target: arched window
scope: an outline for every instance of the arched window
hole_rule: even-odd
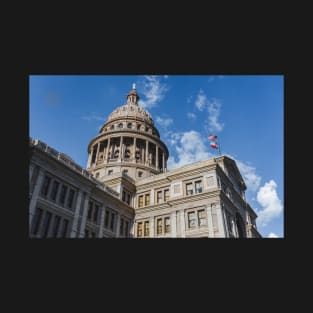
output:
[[[114,125],[111,125],[110,130],[114,130]]]
[[[127,128],[131,129],[132,127],[132,123],[128,123],[127,126]]]
[[[119,129],[123,128],[123,123],[120,123],[118,126],[118,128],[121,128]]]
[[[141,124],[137,124],[137,130],[140,130],[141,126]]]

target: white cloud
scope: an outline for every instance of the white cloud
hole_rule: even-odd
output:
[[[203,111],[206,105],[207,99],[206,95],[204,94],[203,90],[200,89],[199,94],[198,92],[197,98],[195,104],[199,111]]]
[[[195,121],[196,119],[196,114],[194,113],[189,112],[188,111],[187,116],[191,121]]]
[[[139,82],[139,85],[142,86],[142,91],[141,91],[145,98],[146,99],[143,99],[139,100],[139,105],[145,108],[149,108],[157,106],[158,103],[164,98],[165,94],[168,89],[167,85],[160,82],[160,78],[159,77],[155,75],[150,75],[152,76],[144,76],[144,80]]]
[[[270,181],[265,183],[259,190],[257,194],[257,200],[262,207],[261,211],[257,211],[258,216],[257,221],[262,225],[260,226],[265,226],[275,218],[279,216],[283,210],[283,207],[281,201],[278,196],[276,191],[277,185],[274,180],[270,180]]]
[[[164,79],[168,79],[168,75],[164,75],[164,77],[163,75]]]
[[[106,121],[106,117],[105,119],[104,117],[99,115],[94,112],[93,112],[90,114],[82,117],[82,119],[89,121]]]
[[[279,238],[279,236],[272,232],[270,232],[268,236],[268,238]]]
[[[171,133],[172,142],[170,141],[171,144],[175,145],[175,149],[177,153],[177,158],[170,156],[168,160],[168,168],[171,169],[199,161],[207,159],[213,156],[208,150],[208,146],[204,142],[204,140],[198,131],[191,130],[191,131],[179,133]]]
[[[173,119],[168,117],[163,117],[163,118],[159,116],[156,117],[156,122],[163,128],[165,129],[173,123]]]
[[[206,124],[207,131],[215,133],[218,132],[222,131],[224,127],[224,124],[218,121],[220,115],[221,105],[220,101],[216,99],[208,99],[207,95],[204,93],[202,89],[200,89],[195,102],[195,105],[198,110],[202,112],[206,109],[208,113]]]
[[[252,191],[256,191],[259,187],[261,180],[261,176],[259,176],[256,172],[256,168],[252,166],[248,165],[243,162],[238,160],[232,157],[234,159],[235,159],[236,163],[241,174],[242,175],[247,186],[247,189]]]

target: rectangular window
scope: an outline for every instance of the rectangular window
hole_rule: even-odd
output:
[[[202,193],[202,181],[196,181],[195,184],[195,193]]]
[[[57,237],[58,232],[60,223],[61,217],[56,215],[54,218],[54,222],[53,226],[52,237],[55,238]]]
[[[95,205],[95,208],[93,218],[93,220],[96,224],[98,219],[99,206],[100,205]]]
[[[67,191],[67,187],[64,185],[62,185],[60,197],[60,204],[63,205],[64,205],[66,195]]]
[[[169,197],[169,189],[165,189],[164,192],[164,201],[168,201]]]
[[[74,197],[74,193],[76,192],[72,189],[70,189],[68,200],[67,205],[68,203],[68,208],[72,208]]]
[[[157,203],[160,203],[162,200],[162,191],[158,191],[157,194]]]
[[[54,202],[56,199],[56,198],[59,186],[59,182],[55,181],[54,180],[51,194],[51,198]]]
[[[122,197],[122,201],[124,201],[125,203],[126,199],[126,193],[123,189]]]
[[[129,222],[127,221],[125,221],[125,234],[124,232],[125,236],[125,237],[129,237],[128,236]]]
[[[142,222],[139,222],[137,226],[137,237],[142,237]]]
[[[191,183],[187,183],[186,186],[186,195],[192,195],[193,193],[193,184]]]
[[[170,233],[171,231],[170,217],[165,217],[165,233]]]
[[[195,212],[188,212],[188,227],[191,228],[195,228],[196,226],[196,217]]]
[[[150,205],[150,194],[146,194],[145,197],[145,204],[146,206]]]
[[[47,237],[49,229],[51,218],[52,214],[50,212],[46,212],[44,220],[42,232],[42,236],[43,238]]]
[[[214,184],[214,180],[213,176],[210,176],[206,178],[207,186],[212,186]]]
[[[68,225],[69,221],[66,219],[63,220],[63,224],[62,235],[61,233],[62,238],[65,238],[67,234]]]
[[[111,213],[111,219],[110,228],[113,232],[114,229],[114,225],[115,215],[114,213]]]
[[[180,186],[181,185],[178,184],[174,185],[174,193],[180,193]]]
[[[88,209],[87,218],[88,219],[90,220],[92,216],[93,202],[89,201],[88,205]]]
[[[199,226],[205,226],[207,224],[206,221],[206,214],[205,210],[199,210],[198,213],[198,218]]]
[[[149,236],[149,221],[145,221],[144,224],[144,235],[145,237]]]
[[[37,235],[39,228],[39,226],[41,221],[43,210],[39,208],[36,208],[35,214],[33,218],[32,225],[32,229],[31,233],[35,235]]]
[[[113,172],[113,170],[109,170],[108,173],[108,175],[111,175]]]
[[[138,207],[143,207],[143,195],[142,195],[138,197]]]
[[[124,223],[124,219],[122,217],[120,220],[120,226],[119,233],[121,237],[123,234]]]
[[[128,205],[130,205],[130,201],[131,197],[130,194],[127,194],[127,201],[126,201]]]
[[[157,219],[157,234],[160,235],[161,235],[163,230],[161,229],[163,229],[162,225],[163,227],[162,223],[163,225],[163,220],[161,219]]]
[[[109,222],[109,217],[110,213],[107,209],[106,211],[105,216],[105,225],[103,225],[107,228],[108,228]]]
[[[41,195],[47,196],[51,180],[51,178],[47,176],[46,175],[44,181],[41,192],[43,194]]]

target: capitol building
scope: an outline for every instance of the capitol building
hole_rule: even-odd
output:
[[[78,165],[68,156],[54,149],[42,141],[30,138],[29,147],[30,157],[29,162],[29,238],[196,238],[200,237],[213,238],[261,238],[256,226],[257,215],[247,202],[245,194],[246,186],[234,160],[226,156],[216,157],[190,164],[167,171],[169,152],[158,131],[150,114],[138,104],[139,97],[134,85],[126,99],[126,103],[113,111],[97,136],[91,140],[88,146],[88,161],[85,169]]]

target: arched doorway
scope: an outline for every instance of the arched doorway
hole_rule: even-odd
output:
[[[246,238],[246,234],[245,225],[243,220],[241,216],[237,213],[236,214],[236,224],[239,238]]]

